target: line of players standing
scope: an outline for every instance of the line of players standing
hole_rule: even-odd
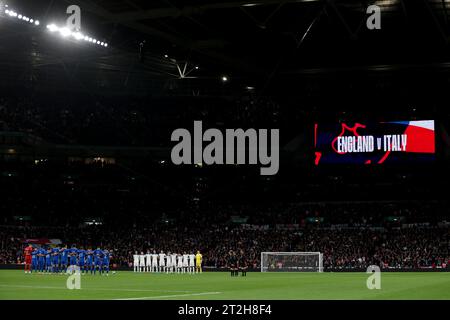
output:
[[[140,255],[137,251],[133,256],[133,264],[134,272],[155,272],[178,273],[202,273],[202,256],[198,250],[196,254],[178,254],[169,252],[166,254],[162,252],[158,254],[154,250],[151,254],[148,250],[147,253],[141,252]]]
[[[97,270],[99,273],[108,275],[110,270],[110,265],[111,253],[107,250],[103,250],[99,248],[93,250],[90,248],[86,250],[82,248],[78,249],[74,244],[70,249],[66,246],[60,248],[56,247],[44,249],[44,247],[34,248],[30,245],[25,248],[25,273],[39,272],[40,273],[56,273],[74,272],[78,267],[81,273],[88,273],[95,274]]]

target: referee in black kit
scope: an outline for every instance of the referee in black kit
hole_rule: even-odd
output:
[[[237,259],[236,255],[234,251],[230,250],[229,254],[228,263],[232,277],[234,276],[238,276],[238,272]]]
[[[239,260],[239,270],[241,271],[241,275],[244,277],[245,277],[247,272],[248,266],[248,264],[244,254],[241,254],[241,256]]]

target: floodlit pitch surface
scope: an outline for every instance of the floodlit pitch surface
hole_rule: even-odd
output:
[[[368,274],[362,273],[269,273],[249,272],[247,277],[232,277],[227,272],[206,272],[194,275],[134,273],[130,272],[120,272],[106,276],[82,275],[80,290],[70,290],[66,288],[67,275],[26,274],[18,270],[0,270],[0,299],[92,299],[96,300],[107,299],[128,299],[132,300],[161,299],[279,299],[425,299],[450,299],[450,272],[397,273],[387,272],[381,274],[381,290],[369,290],[366,286]]]

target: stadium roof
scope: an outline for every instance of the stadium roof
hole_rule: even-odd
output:
[[[0,22],[4,28],[0,50],[0,65],[5,76],[17,77],[17,69],[22,70],[23,79],[51,80],[53,68],[65,72],[67,77],[79,77],[94,78],[99,86],[106,85],[112,79],[130,87],[137,87],[144,82],[147,89],[154,82],[156,91],[161,79],[166,87],[169,81],[177,81],[184,72],[185,84],[202,80],[205,85],[220,85],[222,75],[238,81],[240,86],[268,86],[275,77],[306,77],[352,69],[372,72],[432,66],[442,69],[448,69],[449,11],[450,1],[432,0],[415,1],[395,0],[375,1],[381,8],[382,30],[367,30],[366,25],[366,1],[278,0],[230,1],[196,0],[106,0],[38,0],[22,2],[11,0],[9,4],[22,12],[37,17],[45,24],[51,22],[64,23],[66,6],[77,3],[82,9],[82,31],[88,32],[111,44],[108,48],[69,43],[48,35],[43,28],[37,28],[8,21],[8,17],[1,17]],[[144,57],[139,61],[139,45],[145,40]]]

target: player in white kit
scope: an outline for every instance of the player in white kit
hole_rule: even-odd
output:
[[[151,271],[154,272],[158,272],[158,253],[157,255],[155,249],[151,255]]]
[[[182,272],[183,268],[183,255],[179,254],[177,257],[177,273],[178,273]]]
[[[189,265],[188,260],[188,254],[184,253],[182,257],[183,260],[183,264],[182,273],[186,273]]]
[[[172,262],[171,255],[170,251],[169,251],[166,256],[166,273],[172,272]]]
[[[165,272],[166,267],[164,266],[166,266],[165,261],[165,255],[163,251],[161,251],[159,255],[159,263],[158,272]]]
[[[176,272],[177,264],[177,255],[176,253],[172,253],[171,256],[171,265],[172,267],[171,272]]]
[[[139,268],[139,255],[137,251],[135,251],[135,254],[133,256],[133,264],[134,272],[137,272]]]
[[[149,250],[148,249],[146,256],[146,265],[145,270],[146,272],[150,272],[151,270],[151,255]]]
[[[190,254],[188,255],[189,259],[189,273],[194,274],[195,270],[195,254]]]
[[[142,253],[139,256],[139,272],[144,272],[145,268],[145,260],[146,254],[145,256],[144,252],[140,252]]]

